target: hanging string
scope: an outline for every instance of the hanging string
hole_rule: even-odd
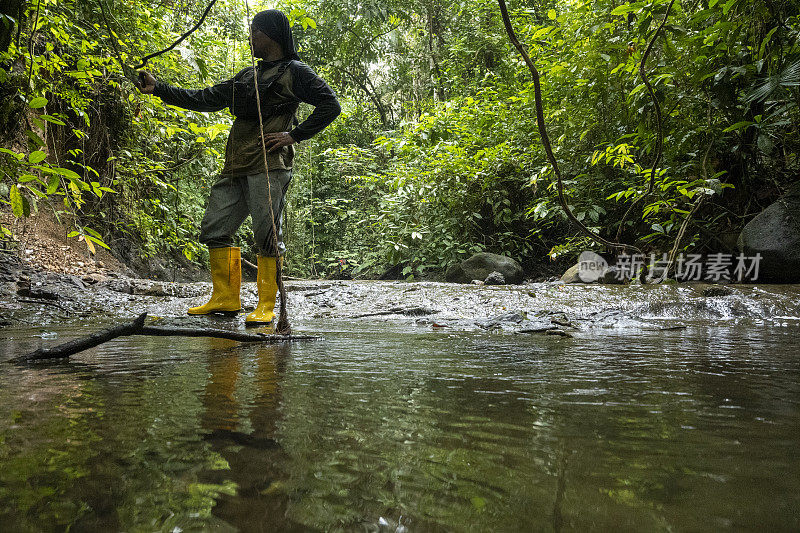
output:
[[[279,246],[272,199],[272,192],[269,177],[269,169],[267,159],[266,139],[263,129],[263,120],[258,82],[258,72],[256,66],[252,40],[249,40],[250,55],[256,96],[256,101],[258,112],[263,157],[267,184],[267,188],[273,239],[273,244],[276,256],[276,280],[280,296],[280,308],[278,321],[276,327],[276,333],[289,335],[292,331],[288,320],[287,303],[287,296],[283,282],[282,270],[283,270],[282,260],[278,255],[278,246]],[[244,0],[248,22],[251,20],[249,5],[247,0]]]

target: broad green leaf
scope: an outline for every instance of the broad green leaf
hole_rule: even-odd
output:
[[[745,128],[755,123],[751,121],[740,121],[727,128],[723,130],[723,133],[728,132],[737,131],[737,130]]]
[[[614,16],[618,15],[622,15],[634,10],[631,4],[625,3],[613,9],[610,13],[610,15]]]
[[[43,97],[36,97],[29,102],[29,107],[32,109],[38,109],[43,107],[47,105],[48,101],[47,98]]]
[[[37,146],[44,146],[45,144],[44,140],[36,133],[30,130],[26,130],[25,134],[28,138],[32,142]]]
[[[88,227],[85,227],[84,230],[91,235],[99,239],[102,239],[102,236],[96,231]]]
[[[78,182],[83,185],[88,185],[83,182],[82,177],[72,170],[61,167],[52,167],[52,171],[67,178],[67,179],[74,180]]]
[[[42,199],[48,199],[47,195],[35,187],[26,187],[28,191],[32,193],[36,196]],[[34,208],[35,206],[37,204],[34,204]]]
[[[15,152],[15,151],[8,149],[4,148],[0,148],[0,152],[8,154],[14,157],[15,159],[20,160],[24,158],[24,154]]]
[[[87,244],[90,242],[92,242],[99,245],[104,248],[109,249],[110,249],[103,241],[102,239],[93,237],[93,236],[88,235],[84,235],[84,239],[87,240]]]
[[[54,174],[50,176],[47,186],[47,194],[54,194],[57,190],[60,183],[60,179],[58,175]]]
[[[24,216],[24,209],[23,198],[17,185],[12,185],[9,190],[9,196],[13,214],[16,218],[20,218]]]
[[[43,114],[38,118],[40,118],[54,124],[59,125],[67,125],[63,121],[51,115]]]
[[[46,153],[42,151],[35,151],[30,154],[28,159],[31,164],[37,164],[44,160],[46,157]]]
[[[540,38],[545,35],[550,31],[550,27],[543,27],[534,32],[534,33],[531,37],[532,41]]]

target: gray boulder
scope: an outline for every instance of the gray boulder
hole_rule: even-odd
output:
[[[586,281],[580,277],[579,273],[580,269],[580,264],[576,264],[571,267],[561,276],[560,280],[566,284],[575,283],[577,284],[582,283],[619,284],[623,284],[627,280],[625,276],[626,272],[620,272],[619,268],[614,265],[607,266],[596,280]]]
[[[484,285],[502,285],[506,284],[504,276],[500,272],[494,271],[488,275],[484,281]]]
[[[754,257],[757,252],[761,257],[757,281],[765,281],[781,283],[792,283],[800,281],[800,185],[795,185],[782,197],[765,209],[745,226],[739,236],[738,243],[739,250],[747,257]]]
[[[472,280],[484,280],[493,272],[499,272],[507,284],[518,284],[523,281],[524,273],[520,263],[508,257],[484,252],[476,254],[461,263],[450,266],[445,273],[445,279],[449,282],[470,284]]]
[[[583,283],[583,280],[579,276],[579,263],[571,267],[561,276],[560,281],[568,284],[573,283]]]

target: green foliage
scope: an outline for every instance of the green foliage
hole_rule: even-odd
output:
[[[570,226],[557,197],[553,174],[541,148],[529,72],[509,44],[494,0],[359,3],[297,0],[280,5],[292,20],[301,55],[334,87],[346,110],[338,121],[299,149],[285,220],[288,272],[295,275],[381,275],[392,266],[403,278],[436,275],[452,262],[486,249],[531,263],[592,246]],[[669,3],[665,1],[618,3],[571,0],[560,3],[512,3],[512,23],[541,72],[546,123],[564,179],[566,199],[578,219],[608,238],[615,238],[625,211],[635,206],[621,233],[623,240],[654,250],[668,249],[699,196],[709,198],[695,214],[685,245],[699,248],[720,246],[710,235],[734,230],[797,178],[800,141],[800,32],[797,7],[790,3],[732,0],[674,4],[663,32],[656,39],[646,66],[663,114],[664,152],[651,195],[647,195],[657,136],[654,105],[638,73],[643,53]],[[106,1],[110,28],[100,16],[100,0],[36,0],[25,3],[19,37],[10,39],[0,61],[3,99],[0,114],[6,136],[0,160],[3,175],[0,194],[15,216],[28,216],[44,201],[76,216],[75,236],[91,246],[132,241],[140,255],[205,259],[196,238],[207,192],[221,164],[230,116],[179,110],[138,94],[123,77],[119,59],[131,65],[148,53],[164,47],[200,17],[204,4],[167,1],[157,4]],[[249,62],[242,2],[219,0],[211,18],[176,50],[153,59],[148,66],[160,80],[186,87],[200,87],[227,78]],[[246,227],[239,238],[248,253]]]

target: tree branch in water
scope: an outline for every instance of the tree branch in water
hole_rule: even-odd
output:
[[[303,340],[318,340],[319,337],[308,335],[252,334],[220,329],[208,328],[185,328],[145,326],[144,322],[148,313],[142,313],[133,321],[97,332],[89,336],[69,341],[51,348],[42,348],[23,356],[12,359],[11,362],[27,362],[48,359],[65,358],[121,336],[140,335],[163,336],[209,337],[227,339],[242,342],[256,342],[270,344]]]

